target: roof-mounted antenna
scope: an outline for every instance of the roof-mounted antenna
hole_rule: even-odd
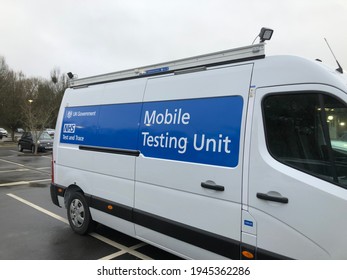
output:
[[[341,66],[335,56],[326,38],[324,38],[325,41],[333,56],[338,66],[339,67],[335,70],[341,73],[343,73],[343,70]]]

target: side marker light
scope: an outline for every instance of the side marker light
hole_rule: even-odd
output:
[[[252,253],[248,251],[244,250],[243,252],[242,250],[242,255],[247,258],[250,259],[254,259],[254,257],[253,253]]]

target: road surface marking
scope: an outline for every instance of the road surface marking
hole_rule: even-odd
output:
[[[103,257],[105,258],[101,258],[101,260],[108,260],[113,258],[117,256],[123,255],[125,253],[130,253],[130,254],[145,260],[152,260],[152,259],[145,255],[140,253],[134,250],[142,246],[132,248],[131,246],[130,248],[116,242],[105,237],[100,235],[97,233],[92,232],[92,233],[88,234],[95,238],[101,241],[121,250],[122,251]],[[135,245],[136,246],[140,244]]]
[[[46,182],[50,182],[52,180],[50,179],[39,179],[41,180],[25,181],[20,181],[5,183],[0,184],[0,187],[14,186],[21,185],[26,185],[32,183]]]
[[[52,217],[67,224],[69,224],[67,219],[64,218],[58,215],[43,208],[28,201],[11,193],[8,193],[7,195],[29,206],[35,209]]]
[[[120,250],[120,251],[102,258],[99,260],[109,260],[124,254],[128,253],[137,257],[144,260],[151,260],[153,259],[139,252],[135,251],[137,249],[141,247],[146,245],[146,244],[142,242],[131,247],[127,247],[121,244],[107,238],[97,233],[93,232],[88,234],[89,235],[107,244]],[[65,224],[69,224],[68,220],[39,206],[26,200],[11,193],[8,193],[7,195],[33,208],[58,220],[64,222]]]
[[[17,165],[22,167],[26,166],[25,165],[10,161],[2,159],[0,159],[0,161],[1,161],[11,164]]]

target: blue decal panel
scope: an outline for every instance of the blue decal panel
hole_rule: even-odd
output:
[[[138,150],[146,157],[197,163],[228,167],[234,167],[238,165],[243,100],[241,96],[222,97],[153,102],[125,104],[119,104],[76,107],[69,107],[65,109],[60,141],[62,143],[95,146],[99,147]]]
[[[243,100],[241,96],[233,96],[231,97],[220,97],[195,99],[172,101],[152,102],[144,103],[141,119],[141,123],[139,139],[139,149],[144,156],[149,157],[168,159],[229,167],[235,167],[238,165],[239,153],[240,129],[242,116]]]
[[[92,139],[96,138],[97,130],[97,124],[99,113],[99,106],[87,106],[85,107],[74,107],[65,109],[63,122],[60,140],[61,143],[67,143],[85,145],[92,145]]]
[[[63,143],[92,146],[111,148],[116,148],[137,150],[138,126],[142,105],[138,103],[133,104],[118,104],[93,106],[73,107],[69,107],[65,109],[60,142]]]

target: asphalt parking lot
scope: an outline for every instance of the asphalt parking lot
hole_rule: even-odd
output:
[[[85,236],[76,235],[71,229],[66,218],[66,210],[55,206],[51,201],[49,190],[51,154],[40,154],[36,156],[28,152],[18,152],[15,144],[1,142],[0,144],[0,220],[1,224],[0,231],[0,260],[96,260],[100,259],[107,260],[115,259],[122,260],[139,260],[144,259],[173,260],[179,258],[159,249],[106,227],[99,225],[95,231]]]

